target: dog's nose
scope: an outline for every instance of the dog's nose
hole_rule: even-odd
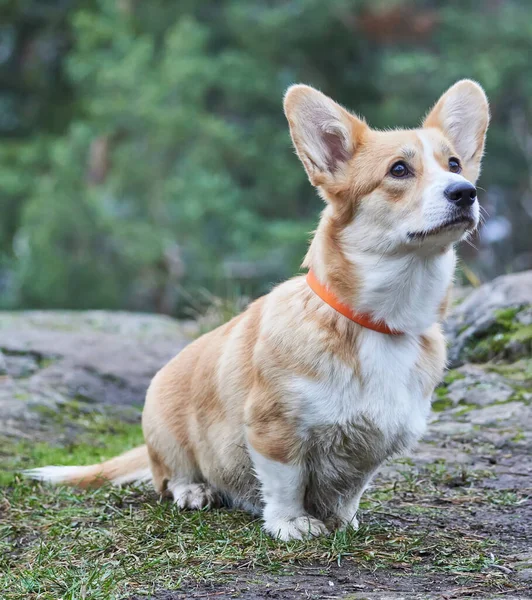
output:
[[[459,207],[464,208],[470,207],[474,203],[477,193],[475,186],[465,180],[464,182],[457,182],[450,185],[444,190],[444,194],[449,201],[455,204]]]

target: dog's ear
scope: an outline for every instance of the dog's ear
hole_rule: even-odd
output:
[[[289,88],[284,98],[284,109],[290,128],[291,136],[297,153],[304,166],[310,180],[314,186],[324,186],[334,183],[335,179],[352,157],[363,132],[367,127],[364,122],[352,115],[333,100],[310,86],[302,85],[294,85]]]
[[[464,167],[476,179],[478,175],[483,152],[486,133],[490,118],[488,100],[481,86],[472,80],[460,80],[445,92],[425,119],[423,127],[438,127],[451,142],[458,153]]]

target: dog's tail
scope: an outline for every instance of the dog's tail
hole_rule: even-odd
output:
[[[150,481],[152,477],[149,462],[147,446],[145,445],[133,449],[102,463],[86,466],[48,466],[24,471],[23,474],[34,479],[55,484],[63,484],[86,488],[96,488],[109,483],[119,485],[128,483]]]

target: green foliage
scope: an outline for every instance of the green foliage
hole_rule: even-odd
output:
[[[23,3],[5,2],[0,8],[15,34],[12,54],[22,65],[21,80],[40,100],[25,137],[4,140],[0,150],[0,305],[31,307],[118,307],[182,312],[187,301],[180,291],[204,287],[223,296],[236,286],[252,296],[267,290],[270,283],[296,273],[321,204],[294,156],[280,102],[285,88],[300,80],[316,86],[366,116],[373,126],[415,125],[445,87],[460,77],[476,77],[485,87],[492,101],[494,122],[489,142],[483,185],[497,187],[509,201],[504,209],[516,224],[508,256],[490,268],[501,271],[526,245],[529,225],[519,198],[528,194],[532,164],[522,132],[530,113],[532,24],[528,4],[511,0],[481,11],[475,3],[448,3],[436,10],[430,2],[344,0],[259,3],[236,0],[168,3],[124,1],[48,2],[46,11],[29,0]],[[43,65],[38,79],[30,79],[27,58],[28,41],[55,40],[57,81]],[[7,104],[0,92],[0,115]],[[33,29],[27,35],[29,14]]]

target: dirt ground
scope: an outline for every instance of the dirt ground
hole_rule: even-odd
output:
[[[391,537],[423,537],[424,547],[417,561],[375,562],[369,566],[347,557],[339,564],[293,564],[289,574],[265,575],[258,570],[249,573],[244,566],[228,573],[228,581],[222,584],[188,584],[178,592],[160,592],[154,597],[160,600],[172,600],[189,598],[252,599],[339,598],[393,600],[472,598],[532,598],[532,454],[530,444],[530,406],[505,408],[505,404],[500,406],[497,422],[491,421],[493,410],[486,406],[484,413],[465,414],[455,420],[447,411],[438,414],[429,435],[409,464],[390,467],[379,477],[374,490],[396,488],[391,498],[362,513],[364,524],[385,528]],[[463,570],[467,562],[475,560],[475,554],[464,550],[472,545],[489,560],[475,572]],[[471,418],[478,422],[483,420],[482,427],[472,427]],[[527,429],[527,441],[518,433]],[[448,560],[447,553],[455,553],[455,560]],[[430,551],[432,544],[438,547],[435,554]],[[459,554],[468,555],[461,564]],[[425,561],[423,551],[431,557]],[[437,570],[432,568],[436,558]]]

